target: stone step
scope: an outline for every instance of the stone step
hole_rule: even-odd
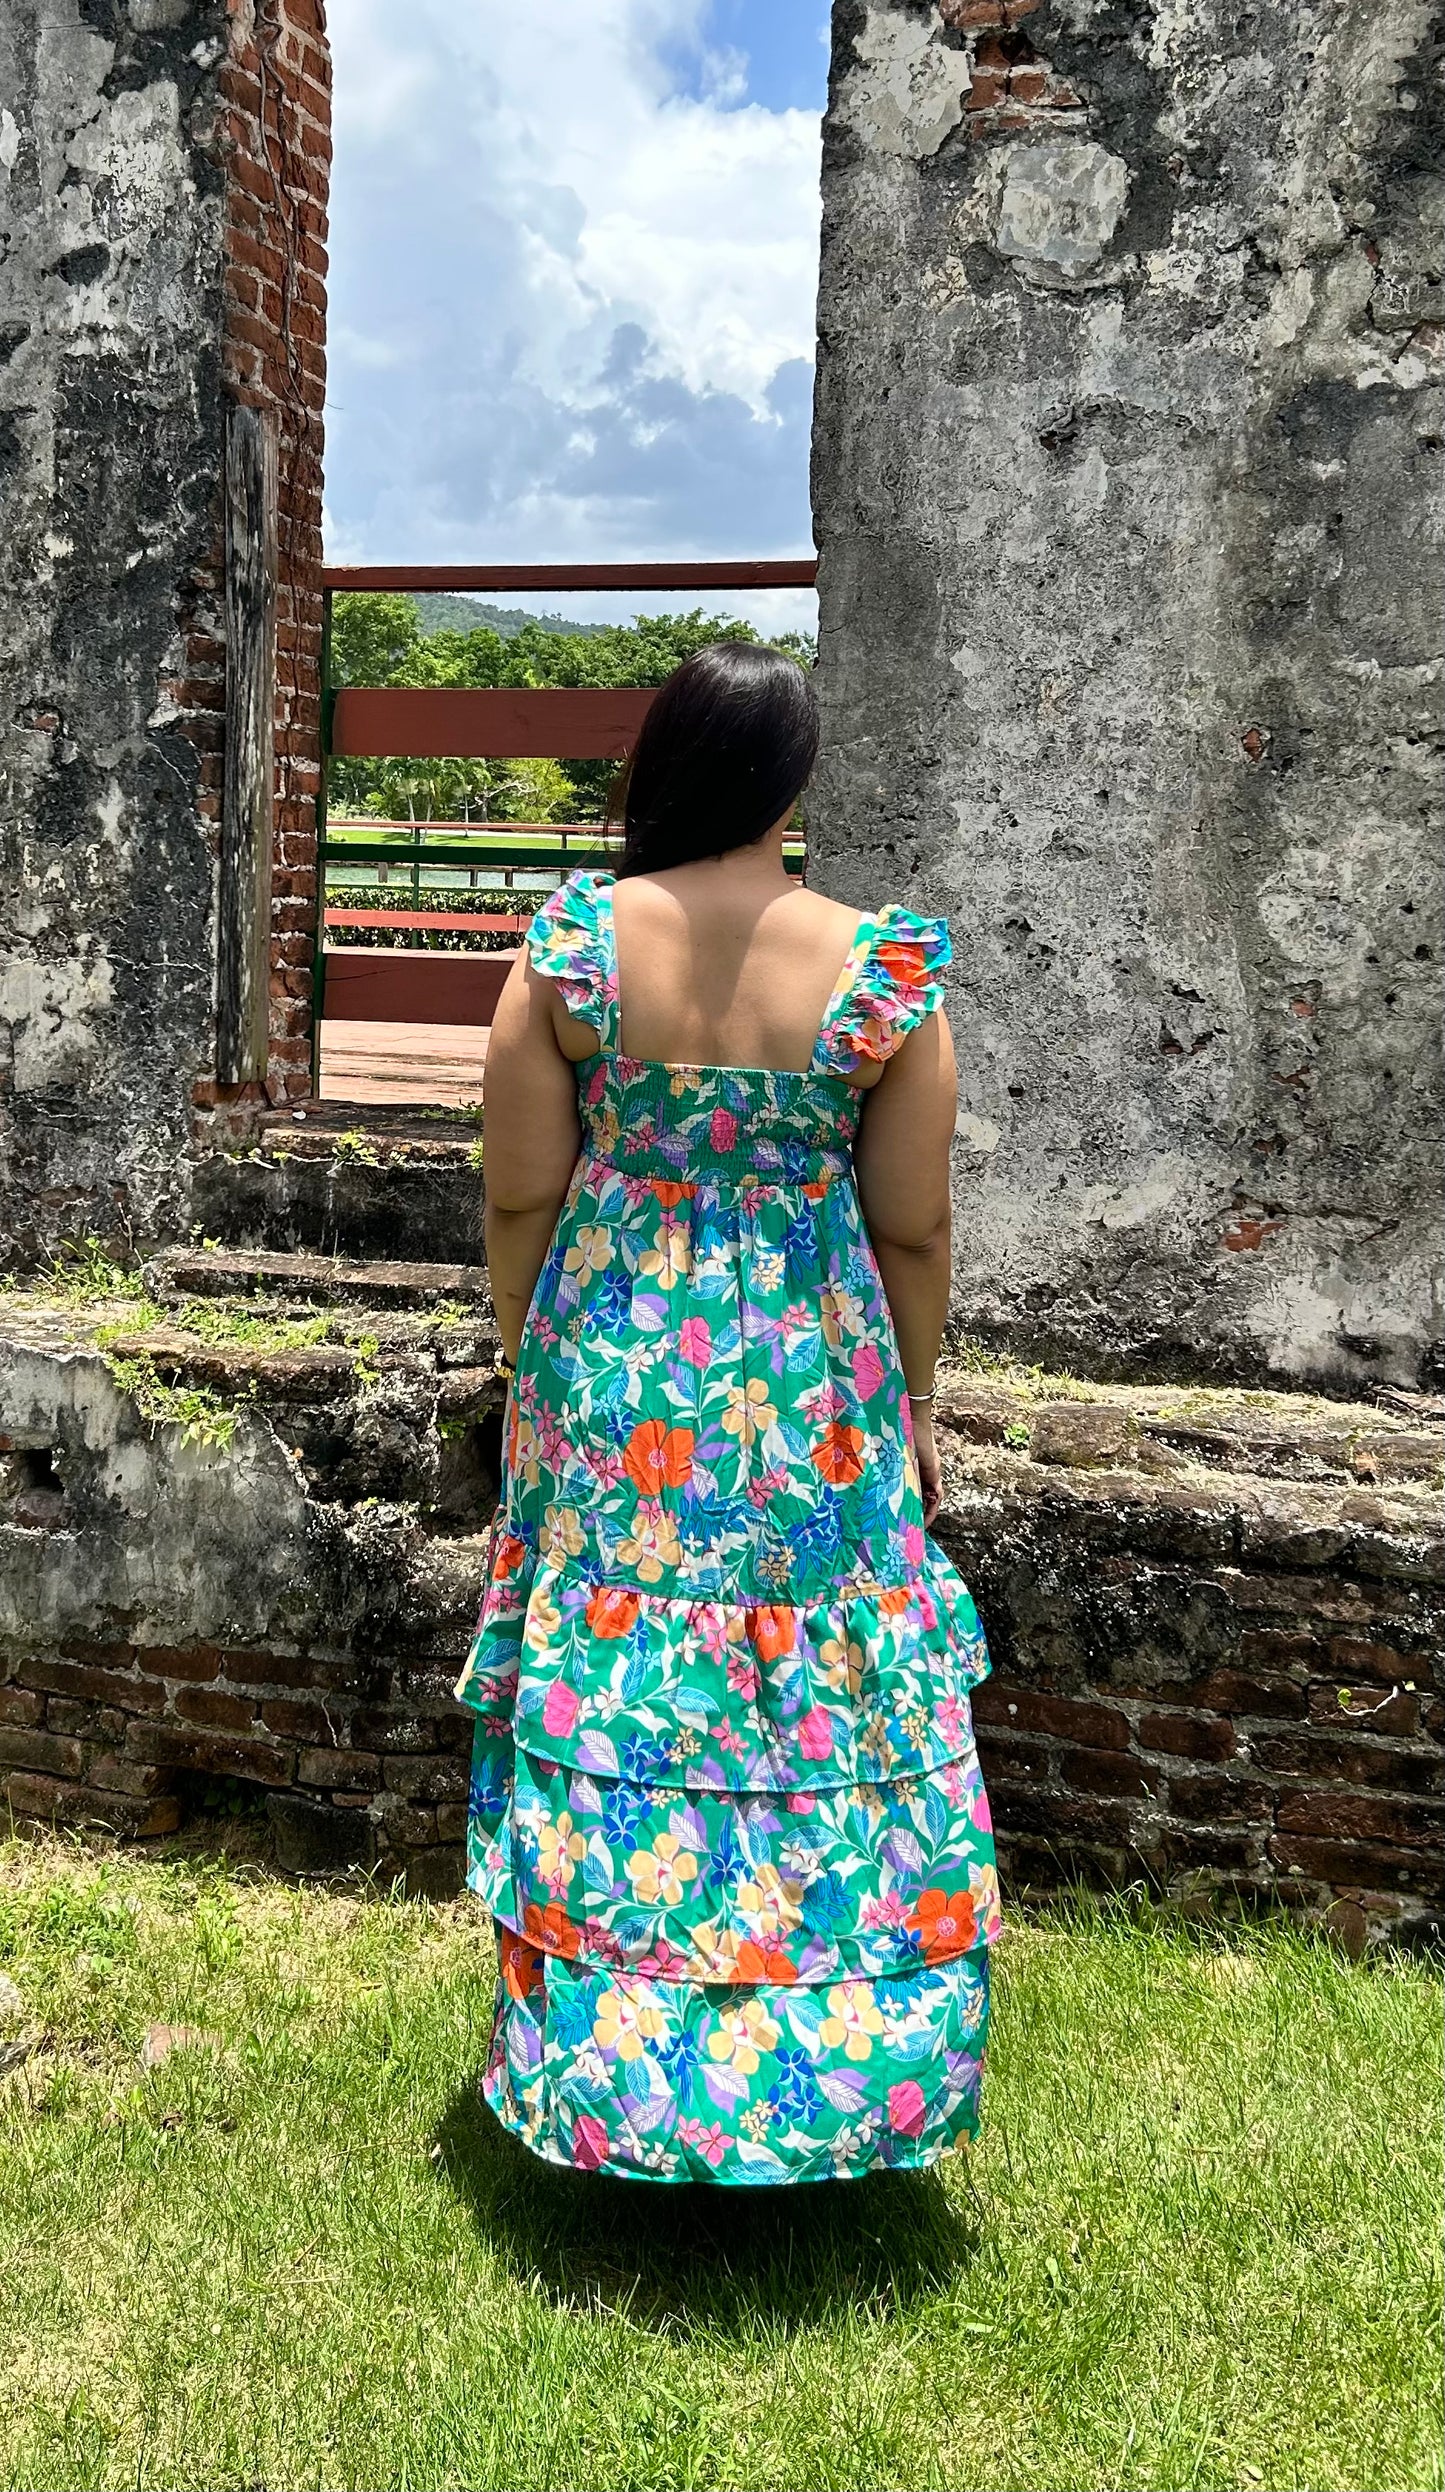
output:
[[[256,1142],[244,1150],[210,1151],[196,1163],[191,1209],[202,1234],[232,1248],[408,1260],[440,1256],[460,1264],[474,1263],[480,1251],[482,1202],[479,1125],[471,1118],[411,1108],[349,1109],[331,1104],[267,1119]]]
[[[484,1265],[428,1260],[369,1260],[295,1252],[211,1247],[200,1250],[171,1249],[155,1257],[146,1267],[147,1281],[163,1304],[191,1297],[221,1298],[258,1295],[296,1299],[315,1305],[367,1306],[396,1312],[433,1309],[448,1302],[485,1312],[491,1299]]]

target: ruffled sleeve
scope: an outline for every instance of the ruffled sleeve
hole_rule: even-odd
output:
[[[828,1071],[849,1075],[863,1059],[884,1063],[897,1049],[905,1037],[943,1002],[943,974],[953,955],[946,919],[922,916],[895,904],[878,913],[860,932],[860,937],[820,1033],[815,1065]]]
[[[569,877],[535,914],[526,940],[533,968],[559,985],[568,1013],[596,1028],[605,1046],[614,1043],[618,988],[611,908],[611,874],[581,869]]]

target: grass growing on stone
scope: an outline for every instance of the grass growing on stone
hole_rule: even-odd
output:
[[[1440,2482],[1435,2378],[1438,1996],[1426,1970],[1396,1961],[1355,1966],[1286,1925],[1207,1932],[1089,1906],[1011,1928],[1000,1955],[995,2043],[979,2149],[944,2172],[768,2197],[584,2182],[532,2165],[477,2107],[492,1974],[489,1940],[471,1905],[400,1904],[363,1889],[307,1893],[222,1862],[46,1844],[0,1848],[0,1999],[0,2242],[0,2481],[31,2487],[575,2487],[931,2487],[1408,2492]]]

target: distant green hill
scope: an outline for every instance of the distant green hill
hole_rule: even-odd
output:
[[[549,614],[537,615],[521,609],[507,609],[455,593],[419,593],[412,598],[424,633],[445,630],[461,632],[490,628],[505,640],[516,636],[530,623],[546,631],[563,635],[592,636],[612,628],[605,624],[572,620]]]

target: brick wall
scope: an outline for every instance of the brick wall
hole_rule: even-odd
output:
[[[943,1410],[950,1490],[942,1537],[971,1584],[989,1635],[995,1674],[975,1692],[975,1717],[1008,1892],[1056,1888],[1063,1878],[1115,1886],[1137,1879],[1175,1894],[1218,1889],[1342,1915],[1346,1929],[1409,1932],[1438,1926],[1445,1901],[1445,1542],[1438,1491],[1445,1451],[1441,1430],[1386,1430],[1359,1409],[1167,1393],[1039,1407],[1011,1390],[988,1388],[951,1397]]]
[[[1063,114],[1083,119],[1083,99],[1040,53],[1022,23],[1040,7],[1040,0],[939,0],[944,25],[973,38],[973,76],[965,104],[965,125],[971,137],[990,138],[1050,124]]]
[[[227,0],[228,53],[220,71],[214,150],[224,181],[222,385],[231,399],[275,411],[279,429],[279,585],[277,622],[276,773],[270,976],[270,1052],[266,1089],[223,1091],[210,1079],[196,1085],[195,1104],[207,1125],[244,1123],[251,1108],[306,1096],[311,1087],[311,971],[317,896],[315,812],[320,780],[321,522],[331,84],[323,0]],[[207,821],[219,828],[225,679],[218,513],[217,551],[192,584],[193,612],[185,639],[186,675],[172,693],[204,755],[201,805]]]

